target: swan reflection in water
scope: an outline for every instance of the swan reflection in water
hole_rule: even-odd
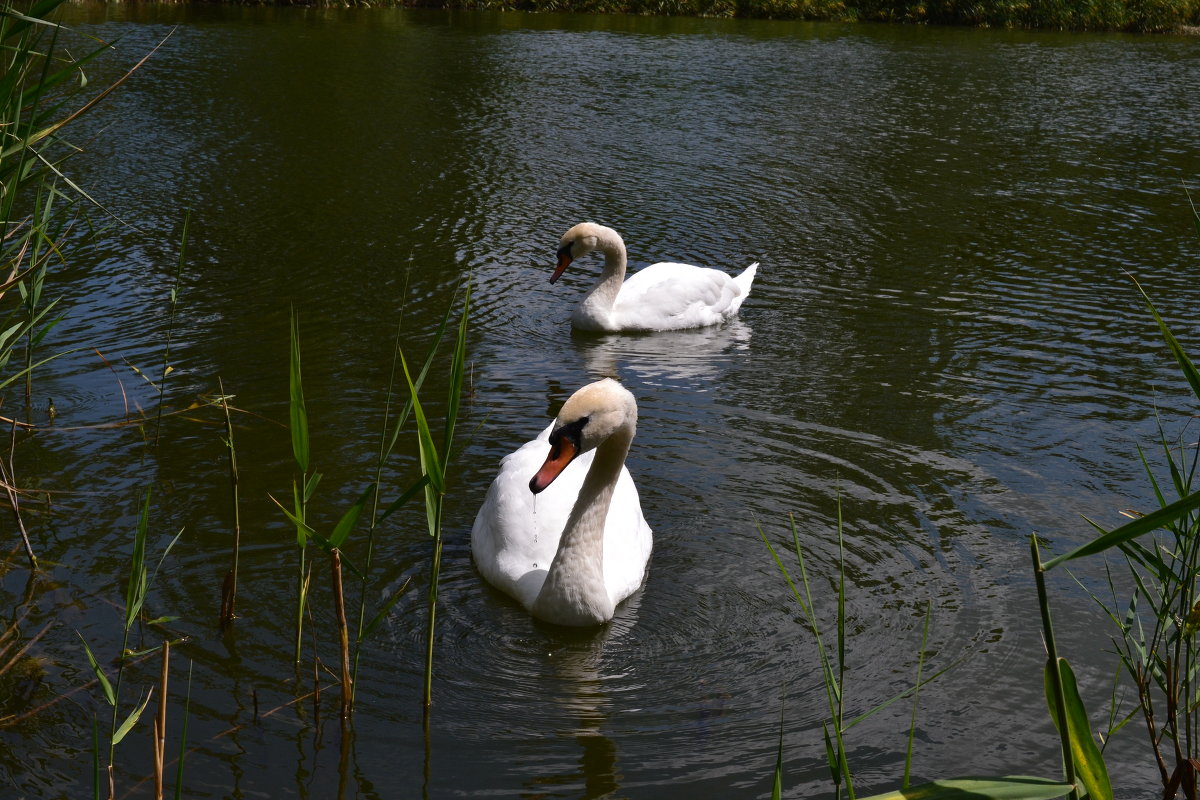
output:
[[[535,626],[543,631],[548,639],[543,643],[547,654],[544,664],[548,684],[559,687],[557,699],[574,728],[546,733],[559,737],[573,737],[579,746],[577,767],[530,776],[525,782],[529,797],[579,797],[585,800],[610,796],[620,789],[622,776],[619,771],[617,745],[604,731],[613,703],[605,688],[613,676],[605,676],[604,653],[621,650],[623,639],[635,623],[640,594],[623,604],[611,623],[599,629],[569,629],[535,622]]]
[[[706,391],[707,384],[721,376],[731,362],[749,349],[752,328],[749,324],[737,319],[721,326],[678,331],[668,331],[639,335],[574,335],[573,340],[590,376],[595,378],[627,375],[653,385],[668,382],[686,383],[690,391]]]

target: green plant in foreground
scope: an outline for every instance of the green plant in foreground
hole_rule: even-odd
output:
[[[1044,680],[1049,711],[1060,736],[1064,779],[1016,777],[947,779],[874,796],[868,800],[903,799],[1037,800],[1067,795],[1104,800],[1114,797],[1103,756],[1092,735],[1087,715],[1070,662],[1058,655],[1044,577],[1047,572],[1073,560],[1119,548],[1127,560],[1134,587],[1133,597],[1122,614],[1116,599],[1106,610],[1119,629],[1118,656],[1138,691],[1139,710],[1144,717],[1164,787],[1164,797],[1174,797],[1179,790],[1194,798],[1199,771],[1195,748],[1200,747],[1200,648],[1195,637],[1200,628],[1200,528],[1200,492],[1192,489],[1200,464],[1200,452],[1176,460],[1173,453],[1195,445],[1172,445],[1161,437],[1177,499],[1169,502],[1159,483],[1150,475],[1161,508],[1113,530],[1102,530],[1097,538],[1062,555],[1043,561],[1036,537],[1031,537],[1031,550],[1047,655]],[[815,625],[798,539],[795,546],[806,593],[801,596],[772,548],[771,552],[817,637],[836,735],[842,718],[840,671],[833,670]],[[1200,401],[1200,374],[1142,289],[1137,287],[1196,399]],[[844,777],[848,796],[854,797],[842,739],[826,740],[836,784]],[[842,590],[839,583],[838,631],[844,628]],[[1137,539],[1161,531],[1167,533],[1145,545]],[[776,767],[776,785],[780,783],[782,761]],[[1149,608],[1149,625],[1142,617],[1142,607]],[[1174,765],[1169,765],[1163,751],[1169,748]],[[1113,725],[1110,734],[1124,725],[1127,718]]]
[[[310,453],[308,419],[302,383],[299,324],[294,308],[291,315],[290,336],[289,385],[289,429],[294,459],[299,472],[299,479],[292,479],[292,509],[289,515],[296,527],[296,542],[298,551],[297,590],[297,603],[295,619],[294,650],[295,666],[300,667],[304,618],[311,575],[306,563],[307,529],[307,507],[321,479],[321,474],[310,470]]]
[[[440,456],[432,448],[432,433],[419,399],[419,391],[435,359],[453,310],[451,305],[438,329],[423,367],[414,380],[399,346],[396,352],[410,395],[406,405],[397,417],[389,437],[387,411],[374,480],[357,498],[326,538],[307,521],[308,505],[321,474],[310,471],[306,413],[303,398],[298,324],[293,313],[291,357],[291,423],[294,454],[304,476],[304,491],[294,482],[292,510],[275,501],[296,527],[302,555],[309,539],[330,556],[332,592],[337,622],[342,694],[341,718],[348,719],[352,710],[359,659],[364,642],[376,630],[404,592],[406,584],[386,598],[369,622],[367,618],[367,595],[374,548],[374,535],[379,524],[423,490],[426,494],[426,515],[435,544],[429,618],[430,632],[427,644],[426,705],[428,709],[429,674],[431,669],[433,612],[441,547],[440,524],[447,466],[450,461],[463,380],[469,300],[469,286],[465,295],[450,367],[450,388],[444,435],[444,449]],[[422,457],[422,476],[382,511],[378,512],[384,462],[393,452],[403,426],[410,416],[416,420]],[[372,520],[366,539],[366,560],[361,570],[345,557],[344,548],[369,502]],[[361,590],[357,624],[353,642],[353,660],[344,593],[343,565],[359,578]],[[307,573],[300,587],[298,614],[303,614],[308,588]],[[386,407],[390,409],[393,386],[389,386]],[[298,618],[297,660],[299,664],[299,623]]]
[[[360,599],[353,668],[355,680],[363,643],[374,632],[407,589],[408,581],[386,598],[369,622],[366,617],[368,581],[373,564],[375,534],[380,524],[429,486],[431,477],[426,473],[380,512],[378,506],[382,492],[382,474],[385,463],[394,452],[400,434],[419,401],[419,393],[439,351],[454,308],[451,303],[436,331],[424,363],[415,380],[406,374],[409,398],[393,423],[390,417],[398,368],[405,366],[400,345],[401,331],[398,327],[391,375],[387,391],[382,431],[374,478],[374,505],[367,534],[366,555],[360,588]],[[451,363],[451,376],[459,374],[458,381],[461,387],[461,361],[465,356],[465,326],[469,305],[465,299]],[[447,422],[452,436],[454,424],[452,420]],[[426,505],[427,519],[431,508]],[[427,504],[431,496],[425,494]]]
[[[1200,626],[1200,514],[1200,492],[1194,491],[1200,453],[1194,442],[1168,440],[1159,421],[1160,442],[1176,501],[1167,501],[1167,489],[1156,479],[1146,454],[1138,449],[1161,509],[1113,531],[1101,531],[1100,541],[1115,543],[1124,556],[1133,591],[1127,604],[1120,603],[1115,582],[1110,575],[1111,603],[1097,599],[1117,628],[1116,645],[1120,663],[1136,689],[1137,707],[1132,714],[1142,716],[1166,797],[1182,790],[1187,797],[1196,797],[1200,749],[1200,676],[1200,647],[1195,636]],[[1142,290],[1145,301],[1196,399],[1200,402],[1200,373]],[[1147,543],[1136,540],[1147,531],[1153,534]],[[1124,720],[1112,726],[1110,735],[1124,724]]]
[[[426,481],[425,493],[428,530],[433,542],[431,558],[428,599],[425,671],[423,702],[427,720],[432,701],[432,680],[437,601],[442,549],[442,520],[447,477],[453,449],[453,441],[464,381],[466,353],[466,336],[470,299],[470,286],[468,282],[465,294],[451,366],[442,448],[440,452],[435,445],[431,429],[418,397],[418,391],[402,353],[401,363],[410,392],[417,429],[422,475]]]

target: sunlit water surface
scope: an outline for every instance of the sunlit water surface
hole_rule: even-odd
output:
[[[931,608],[925,674],[953,667],[921,692],[913,766],[918,781],[957,774],[1057,774],[1055,741],[1042,698],[1041,644],[1028,550],[1032,531],[1059,553],[1092,535],[1081,515],[1115,526],[1121,509],[1154,505],[1135,447],[1154,443],[1157,413],[1173,437],[1195,408],[1127,274],[1137,275],[1193,354],[1200,352],[1200,250],[1183,187],[1200,176],[1200,50],[1188,39],[780,23],[369,11],[109,7],[72,9],[80,29],[119,44],[90,77],[100,87],[170,34],[151,60],[79,128],[70,175],[111,213],[111,225],[50,276],[67,314],[45,349],[74,349],[34,380],[34,434],[20,437],[13,460],[21,485],[53,491],[51,506],[31,501],[24,518],[48,572],[31,582],[15,552],[0,585],[27,635],[56,620],[36,649],[47,672],[41,703],[91,678],[77,630],[107,663],[119,648],[125,571],[141,498],[151,486],[151,563],[181,528],[184,533],[153,579],[150,613],[176,616],[169,752],[177,748],[188,675],[191,679],[185,797],[766,797],[782,722],[786,797],[830,793],[821,727],[828,715],[817,647],[759,533],[786,548],[793,520],[828,646],[835,642],[839,508],[845,542],[848,713],[858,715],[913,683],[926,608]],[[293,471],[287,425],[288,310],[299,313],[315,468],[324,474],[310,513],[328,531],[373,475],[397,330],[410,363],[422,361],[431,333],[470,276],[469,385],[449,492],[431,721],[426,742],[420,706],[429,542],[418,507],[390,517],[378,535],[369,604],[412,582],[362,653],[353,733],[343,738],[336,717],[336,654],[324,558],[317,556],[300,689],[293,687],[294,530],[267,495],[288,501]],[[545,628],[481,582],[470,560],[469,527],[500,457],[535,435],[576,387],[601,376],[619,377],[639,400],[639,428],[629,460],[656,543],[646,586],[598,633]],[[559,235],[588,218],[624,233],[633,266],[676,259],[734,271],[760,260],[759,280],[738,321],[708,330],[628,337],[572,335],[568,315],[600,266],[595,256],[548,284]],[[79,797],[90,792],[92,714],[108,714],[93,687],[0,734],[4,783],[22,797]],[[1106,622],[1078,583],[1056,573],[1050,583],[1064,653],[1074,661],[1100,726],[1112,670]],[[241,501],[240,619],[224,637],[215,626],[233,525],[222,417],[211,408],[166,416],[156,437],[157,382],[171,331],[165,410],[175,413],[226,390],[233,399]],[[848,734],[859,794],[899,786],[911,705],[898,703]],[[1108,750],[1121,797],[1150,797],[1156,777],[1139,729],[1130,725]],[[150,733],[144,724],[116,749],[119,796],[148,797]],[[387,502],[418,476],[414,436],[407,432],[384,471]],[[444,409],[445,357],[437,360],[423,394],[435,420]],[[173,323],[169,305],[186,211],[191,223]],[[154,678],[147,662],[122,687],[127,706]],[[313,687],[315,647],[323,701],[284,706]],[[1082,563],[1076,575],[1093,590],[1103,586],[1100,563]],[[366,558],[361,529],[346,554]]]

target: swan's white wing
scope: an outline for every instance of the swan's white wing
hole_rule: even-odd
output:
[[[652,547],[652,532],[643,515],[637,490],[628,469],[623,468],[615,490],[605,524],[604,549],[604,580],[610,597],[616,605],[639,589],[643,583]]]
[[[718,270],[671,262],[652,264],[636,273],[623,283],[614,305],[612,317],[619,330],[671,330],[705,326],[719,323],[737,311],[743,291],[731,276]]]
[[[594,456],[594,452],[585,453],[569,464],[552,484],[536,496],[529,490],[529,481],[542,465],[549,452],[548,436],[554,426],[552,422],[538,437],[502,459],[499,472],[489,488],[474,522],[471,537],[473,558],[483,577],[494,586],[512,596],[527,608],[531,607],[545,579],[546,572],[556,553],[560,537]]]

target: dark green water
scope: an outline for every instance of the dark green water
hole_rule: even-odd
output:
[[[14,459],[21,485],[55,491],[51,510],[31,502],[25,519],[48,573],[32,580],[15,553],[0,580],[6,607],[28,637],[57,620],[33,651],[45,661],[44,702],[91,677],[76,630],[107,660],[118,649],[123,582],[140,497],[153,485],[152,558],[182,527],[184,535],[155,578],[150,613],[178,615],[169,751],[176,749],[188,661],[193,665],[185,797],[752,797],[769,795],[783,704],[787,797],[828,796],[821,723],[826,714],[817,653],[755,527],[783,543],[793,513],[824,618],[833,615],[838,501],[845,519],[850,713],[862,712],[912,683],[926,603],[933,604],[927,671],[962,662],[923,691],[913,768],[918,780],[961,774],[1056,774],[1055,741],[1041,694],[1041,649],[1027,546],[1033,530],[1060,552],[1091,537],[1083,515],[1114,526],[1120,509],[1154,505],[1134,448],[1154,440],[1156,409],[1175,433],[1195,408],[1125,273],[1141,279],[1194,356],[1200,353],[1200,248],[1183,190],[1200,176],[1199,52],[1195,40],[785,23],[432,13],[104,6],[71,10],[80,28],[120,44],[92,77],[98,87],[174,31],[154,58],[75,133],[85,150],[69,173],[120,220],[50,278],[69,313],[49,345],[73,351],[34,384],[40,408],[52,397],[59,415],[19,442]],[[287,497],[293,472],[286,424],[289,307],[300,313],[315,465],[324,475],[312,513],[327,530],[371,478],[397,326],[416,360],[464,276],[472,275],[471,384],[449,504],[430,742],[423,741],[420,703],[428,537],[418,510],[389,519],[376,549],[381,578],[369,603],[411,578],[412,588],[364,651],[352,738],[340,734],[330,674],[319,717],[311,702],[251,720],[290,701],[294,533],[267,496]],[[481,583],[469,557],[469,526],[500,457],[537,433],[575,387],[605,374],[620,377],[640,401],[640,424],[629,462],[657,541],[646,586],[604,631],[570,636],[541,626]],[[633,265],[680,259],[733,271],[756,259],[763,267],[739,321],[716,330],[620,338],[571,335],[568,312],[594,278],[591,260],[552,287],[547,281],[560,234],[588,218],[623,232]],[[34,798],[89,795],[91,714],[107,710],[87,691],[0,735],[2,795]],[[209,409],[167,418],[156,449],[152,425],[104,426],[156,410],[156,394],[129,366],[159,374],[184,209],[193,213],[166,392],[172,410],[225,390],[235,395],[242,506],[241,619],[226,637],[215,626],[232,525],[220,416]],[[1080,674],[1098,725],[1111,678],[1107,626],[1078,584],[1055,574],[1051,587],[1064,650]],[[860,795],[898,786],[910,706],[899,703],[849,734]],[[1108,748],[1120,797],[1150,797],[1156,776],[1134,724]],[[148,797],[150,733],[143,725],[118,747],[118,794]],[[321,660],[336,663],[330,604],[322,569],[309,629]],[[418,474],[409,435],[385,475],[393,497]],[[127,704],[153,679],[145,667],[124,686]],[[1100,565],[1083,564],[1079,579],[1099,588]],[[440,397],[446,377],[435,370],[426,396]]]

